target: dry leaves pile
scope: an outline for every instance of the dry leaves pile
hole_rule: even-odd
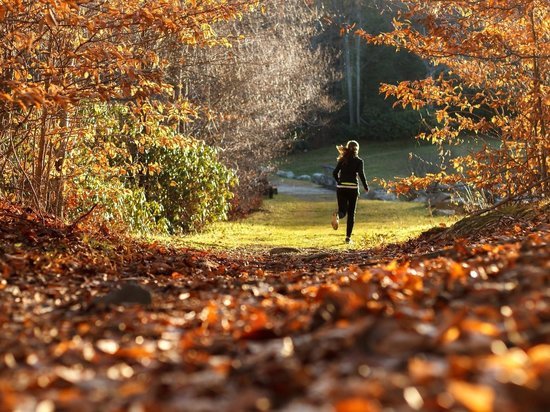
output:
[[[343,254],[222,255],[188,250],[170,250],[161,245],[145,245],[65,227],[3,203],[0,214],[0,410],[157,411],[331,411],[342,412],[391,410],[542,411],[550,409],[550,227],[547,214],[541,212],[527,219],[508,220],[489,235],[469,239],[429,241],[426,237],[398,248]]]

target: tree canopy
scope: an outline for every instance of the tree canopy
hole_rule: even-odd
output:
[[[220,193],[220,202],[228,204],[232,196],[224,191],[243,192],[236,200],[256,199],[261,188],[261,165],[269,162],[284,146],[284,141],[294,125],[310,112],[310,107],[324,89],[323,64],[316,70],[306,71],[320,54],[307,46],[315,14],[299,1],[286,4],[282,10],[275,1],[260,8],[257,1],[182,1],[178,0],[84,1],[13,1],[0,4],[0,149],[2,153],[0,190],[13,200],[24,202],[62,217],[79,215],[98,201],[106,208],[104,216],[121,221],[123,215],[134,215],[140,209],[149,211],[129,220],[157,222],[170,215],[178,227],[197,228],[186,220],[204,223],[227,216],[228,206],[211,215],[207,202]],[[204,142],[214,149],[211,157],[200,150],[192,153],[201,158],[198,170],[190,166],[186,174],[200,181],[198,174],[214,182],[211,195],[185,200],[184,214],[167,213],[181,200],[172,187],[185,192],[183,174],[164,178],[161,151],[168,150],[184,174],[186,146],[195,146],[194,139]],[[200,209],[210,217],[196,217],[190,211],[198,199],[205,204]],[[284,48],[278,40],[283,36],[288,40]],[[225,171],[227,167],[233,169],[231,179]],[[159,190],[174,193],[157,196]],[[214,173],[206,177],[204,170]],[[250,163],[252,153],[257,159]]]
[[[405,81],[395,85],[385,84],[380,88],[383,93],[397,98],[400,105],[417,109],[428,109],[434,113],[437,123],[429,132],[420,134],[420,138],[436,143],[456,143],[470,136],[492,137],[497,140],[487,139],[483,149],[470,155],[455,159],[453,167],[425,178],[416,176],[404,180],[395,187],[400,192],[438,180],[450,183],[464,181],[479,189],[489,190],[501,196],[507,196],[527,193],[541,195],[548,194],[548,176],[550,140],[548,136],[550,97],[549,76],[550,54],[550,7],[546,1],[534,0],[523,1],[505,0],[472,2],[431,0],[427,1],[404,0],[399,15],[394,21],[394,31],[372,35],[363,30],[357,33],[373,44],[382,44],[408,50],[442,69],[441,74],[417,81]]]

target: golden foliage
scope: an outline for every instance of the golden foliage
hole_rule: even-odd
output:
[[[173,44],[198,47],[229,46],[229,39],[217,35],[214,26],[220,22],[238,18],[258,5],[256,0],[214,0],[192,1],[168,0],[75,0],[65,1],[5,0],[0,6],[0,144],[2,179],[0,189],[18,200],[31,200],[34,205],[61,215],[65,204],[66,180],[79,174],[78,165],[67,161],[80,153],[92,150],[94,162],[88,172],[109,170],[113,155],[119,155],[112,144],[93,147],[86,143],[92,135],[102,139],[101,132],[109,133],[109,127],[99,132],[96,120],[86,112],[90,106],[98,102],[130,104],[135,120],[143,123],[140,144],[173,146],[182,143],[172,138],[182,122],[188,122],[198,114],[190,103],[176,94],[170,78],[168,57]],[[160,132],[151,133],[150,124],[158,124]],[[120,175],[124,170],[110,170],[111,174]]]
[[[357,33],[371,43],[390,45],[398,49],[406,49],[431,62],[434,73],[425,80],[405,82],[395,85],[382,85],[381,92],[397,99],[396,104],[432,112],[436,121],[430,132],[418,136],[437,144],[458,142],[464,136],[477,136],[490,142],[477,152],[456,160],[454,170],[446,170],[439,174],[421,178],[414,176],[396,184],[397,191],[402,192],[437,180],[449,183],[461,180],[479,189],[489,189],[499,195],[514,195],[535,186],[531,191],[538,195],[547,193],[550,143],[548,136],[548,123],[550,119],[550,89],[548,85],[550,62],[550,5],[545,0],[502,0],[474,2],[430,0],[426,1],[404,0],[405,8],[393,22],[394,31],[373,36],[361,30]]]

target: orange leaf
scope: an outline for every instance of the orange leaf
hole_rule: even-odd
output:
[[[449,269],[449,272],[452,278],[455,279],[463,277],[466,275],[466,271],[462,265],[456,262],[452,262]]]
[[[203,322],[203,327],[207,327],[210,324],[217,322],[219,317],[218,313],[218,309],[217,305],[213,302],[209,302],[207,306],[205,306],[199,315],[199,317]]]
[[[45,17],[45,19],[47,23],[50,27],[54,27],[58,25],[58,23],[53,10],[50,8],[48,9],[48,13]]]
[[[343,400],[339,401],[335,406],[335,412],[379,412],[380,408],[370,400],[361,398],[350,398]]]
[[[461,328],[466,331],[477,332],[488,336],[495,337],[500,335],[500,331],[498,327],[493,324],[475,319],[464,319],[461,323]]]
[[[56,394],[56,400],[61,403],[69,403],[83,399],[82,398],[82,394],[79,389],[75,388],[66,388],[59,390]]]
[[[174,272],[171,274],[171,278],[174,279],[180,279],[184,277],[184,275],[178,272]]]
[[[449,343],[453,342],[459,338],[460,336],[460,330],[456,327],[451,327],[443,334],[441,339],[443,343]]]
[[[533,364],[547,365],[545,366],[550,369],[550,344],[540,344],[536,346],[529,349],[527,353]]]
[[[121,348],[116,352],[116,356],[134,359],[147,359],[151,358],[153,354],[152,350],[151,350],[143,346],[134,345],[136,346]]]
[[[128,381],[121,385],[118,389],[118,394],[124,398],[138,395],[143,393],[147,391],[148,387],[145,381],[132,380],[134,381]]]
[[[492,412],[495,398],[495,394],[493,388],[485,385],[479,385],[467,383],[468,382],[454,380],[450,383],[448,388],[453,397],[473,412]]]

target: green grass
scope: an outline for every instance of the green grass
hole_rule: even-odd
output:
[[[303,249],[353,249],[374,247],[389,243],[405,241],[440,223],[452,224],[457,218],[430,217],[425,207],[419,203],[371,201],[360,199],[357,210],[354,232],[354,242],[351,246],[344,243],[345,233],[345,217],[341,222],[340,228],[335,232],[330,225],[330,216],[335,207],[335,199],[324,197],[314,201],[301,199],[293,196],[277,195],[274,199],[265,201],[263,210],[247,218],[237,222],[221,222],[213,225],[204,233],[169,239],[178,245],[202,249],[247,250],[264,250],[275,247],[291,247]]]
[[[402,177],[410,175],[409,164],[409,153],[413,153],[424,159],[437,162],[437,148],[433,145],[409,140],[379,143],[360,142],[360,156],[365,160],[365,174],[370,182],[375,178],[390,180],[396,177]],[[322,172],[322,165],[329,165],[334,166],[336,162],[337,152],[334,145],[313,150],[303,153],[297,153],[289,156],[281,162],[279,167],[284,170],[292,170],[296,175],[317,173]],[[477,143],[474,142],[452,147],[452,152],[456,155],[462,155],[476,147]]]
[[[345,235],[345,218],[341,222],[341,228],[335,232],[330,225],[330,216],[336,205],[335,195],[323,196],[292,196],[278,195],[272,200],[266,200],[262,210],[241,221],[215,223],[203,233],[165,239],[163,241],[189,247],[204,249],[233,250],[239,249],[254,250],[265,250],[276,247],[291,247],[303,249],[362,249],[375,247],[385,244],[405,241],[418,235],[425,230],[443,223],[449,225],[455,222],[458,218],[430,217],[424,205],[416,203],[371,201],[360,199],[358,206],[354,234],[354,243],[350,246],[343,242]],[[423,144],[413,141],[379,143],[361,142],[360,156],[365,160],[365,171],[370,185],[374,187],[373,178],[380,178],[390,180],[397,176],[406,176],[410,174],[408,157],[411,152],[427,160],[437,161],[437,149],[434,145]],[[280,168],[293,171],[297,175],[321,172],[323,165],[335,166],[337,153],[335,147],[331,146],[292,155],[280,163]],[[465,154],[480,144],[473,142],[451,148],[454,154]],[[294,186],[312,185],[309,183],[293,180],[284,183]]]

